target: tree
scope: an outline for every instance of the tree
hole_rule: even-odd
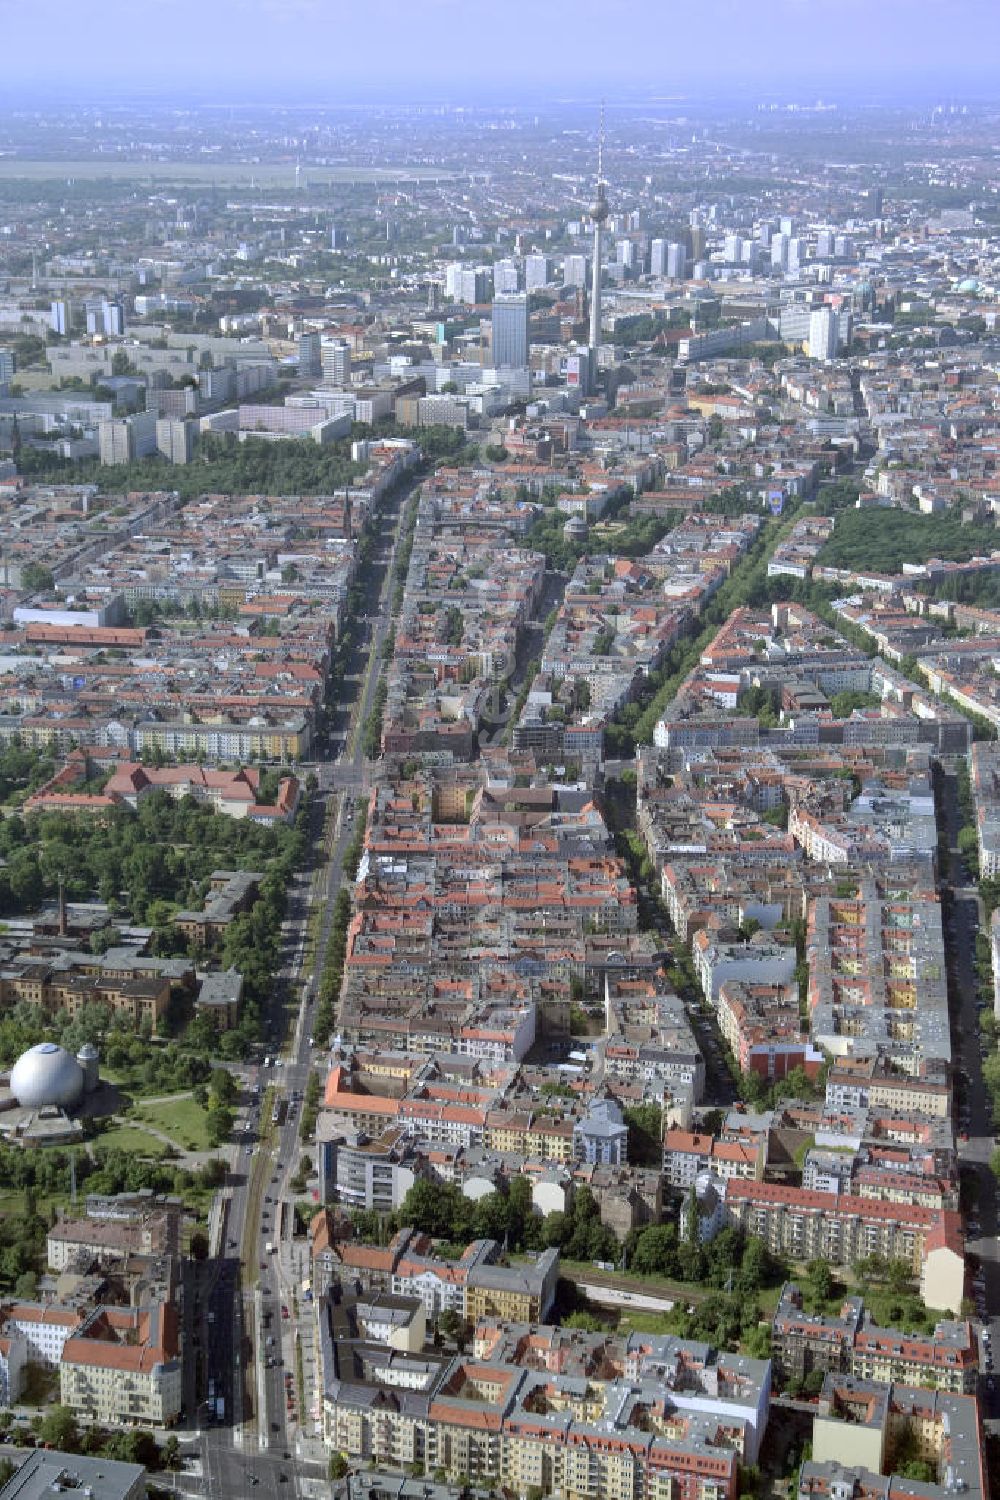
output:
[[[748,1296],[754,1296],[767,1282],[773,1273],[773,1264],[772,1259],[763,1240],[756,1236],[751,1236],[746,1242],[739,1271],[735,1279],[735,1289]]]
[[[212,1071],[209,1081],[209,1087],[216,1103],[222,1106],[231,1106],[236,1104],[239,1096],[239,1089],[232,1075],[227,1069],[217,1068]]]
[[[548,1248],[552,1247],[560,1248],[568,1237],[571,1222],[569,1213],[557,1210],[544,1217],[542,1236],[544,1245]]]
[[[328,1479],[333,1482],[345,1479],[350,1471],[346,1456],[342,1452],[336,1451],[330,1455],[328,1467]]]
[[[933,1484],[936,1479],[936,1472],[934,1466],[924,1460],[918,1459],[912,1459],[896,1468],[895,1472],[905,1479],[925,1484]]]
[[[869,1281],[885,1282],[887,1275],[887,1263],[884,1257],[875,1252],[859,1259],[854,1266],[854,1272],[860,1284]]]
[[[201,1184],[208,1188],[217,1188],[224,1184],[227,1174],[227,1165],[223,1159],[216,1157],[208,1160],[202,1167],[199,1175]]]
[[[140,1464],[147,1468],[155,1468],[160,1460],[160,1453],[152,1432],[141,1430],[130,1430],[112,1434],[102,1445],[102,1454],[121,1462]]]
[[[402,1221],[429,1234],[450,1238],[469,1237],[475,1208],[455,1185],[431,1183],[421,1179],[408,1190],[400,1211]]]
[[[218,1146],[231,1137],[234,1121],[234,1117],[232,1111],[220,1105],[214,1104],[207,1110],[205,1120],[206,1129],[213,1146]]]
[[[484,1195],[476,1202],[474,1213],[474,1231],[477,1238],[487,1238],[502,1240],[507,1233],[508,1227],[508,1204],[506,1196],[500,1192],[495,1192]]]
[[[171,1434],[167,1438],[161,1453],[161,1463],[164,1468],[173,1470],[181,1467],[182,1459],[179,1441],[175,1434]]]
[[[832,1295],[833,1285],[833,1279],[831,1270],[827,1261],[820,1259],[812,1259],[806,1267],[806,1286],[813,1303],[816,1307],[821,1307],[827,1303]]]
[[[886,1278],[890,1290],[898,1294],[908,1292],[913,1282],[913,1271],[909,1264],[901,1258],[892,1258],[888,1262],[886,1270]]]
[[[509,1184],[507,1196],[507,1215],[508,1231],[512,1245],[516,1242],[519,1245],[523,1243],[526,1227],[535,1222],[536,1216],[533,1211],[531,1182],[525,1177],[517,1175]]]
[[[451,1309],[446,1309],[439,1315],[437,1323],[438,1330],[442,1337],[455,1343],[459,1350],[463,1351],[472,1336],[473,1330],[471,1324],[459,1314]]]
[[[55,582],[53,573],[50,569],[32,560],[21,568],[21,583],[23,588],[31,592],[50,592],[54,587]]]
[[[63,1405],[56,1405],[43,1417],[39,1425],[38,1434],[41,1441],[60,1451],[75,1452],[79,1450],[79,1433],[75,1414],[71,1408]]]
[[[654,1103],[645,1103],[628,1109],[624,1112],[624,1120],[628,1127],[628,1155],[630,1163],[659,1166],[662,1161],[662,1114],[660,1106]]]
[[[759,1359],[769,1359],[771,1354],[771,1329],[769,1325],[758,1323],[755,1327],[748,1330],[742,1335],[741,1342],[743,1352],[749,1357]]]
[[[597,1315],[584,1309],[577,1309],[563,1319],[563,1326],[578,1329],[585,1332],[596,1333],[603,1331],[604,1325]]]
[[[639,1274],[673,1277],[677,1275],[678,1265],[677,1251],[678,1239],[676,1228],[672,1223],[648,1226],[638,1236],[629,1259],[629,1269]]]

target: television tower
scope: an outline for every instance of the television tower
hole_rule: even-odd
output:
[[[604,105],[602,101],[600,119],[596,197],[590,208],[590,214],[594,227],[592,277],[589,342],[593,369],[596,375],[597,350],[601,340],[602,230],[610,212],[606,196],[606,183],[603,172],[603,157],[605,137]]]

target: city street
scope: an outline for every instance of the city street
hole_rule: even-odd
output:
[[[946,945],[954,968],[952,1029],[956,1083],[956,1127],[960,1162],[975,1183],[977,1235],[969,1235],[966,1249],[981,1261],[990,1347],[1000,1347],[1000,1261],[997,1254],[997,1184],[989,1165],[994,1146],[994,1126],[991,1100],[983,1082],[975,964],[976,935],[979,928],[979,899],[957,847],[959,820],[956,777],[951,773],[943,776],[940,809],[943,815],[950,867],[944,874]],[[982,1384],[984,1413],[993,1418],[1000,1416],[1000,1391],[993,1373],[986,1371]]]
[[[269,1488],[287,1483],[298,1493],[309,1494],[309,1481],[325,1477],[325,1461],[315,1437],[310,1409],[316,1397],[311,1359],[303,1358],[304,1393],[297,1386],[294,1309],[303,1277],[289,1250],[294,1195],[286,1189],[297,1168],[301,1103],[315,1058],[311,1040],[316,1001],[315,975],[303,972],[311,911],[317,903],[322,912],[316,947],[317,967],[327,947],[334,900],[342,882],[344,857],[356,831],[352,803],[368,786],[361,730],[374,702],[391,615],[398,526],[412,484],[390,499],[383,511],[371,570],[378,601],[369,626],[350,650],[346,674],[348,722],[335,730],[334,744],[349,747],[333,760],[316,764],[319,792],[312,802],[310,865],[289,891],[285,925],[285,957],[266,1022],[272,1067],[243,1070],[245,1097],[234,1162],[226,1189],[220,1256],[187,1271],[185,1307],[188,1359],[185,1371],[186,1411],[198,1441],[185,1447],[189,1465],[170,1485],[180,1493],[228,1497],[243,1496],[257,1484]],[[280,1125],[262,1116],[268,1089],[288,1104]],[[222,1419],[209,1419],[208,1392],[224,1403]]]

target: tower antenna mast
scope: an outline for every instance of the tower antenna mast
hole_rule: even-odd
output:
[[[596,375],[597,365],[597,353],[601,338],[602,231],[609,214],[603,164],[605,137],[605,110],[603,100],[601,104],[598,150],[598,166],[595,198],[590,210],[594,230],[589,341],[592,380]]]

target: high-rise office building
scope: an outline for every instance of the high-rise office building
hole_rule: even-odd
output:
[[[315,378],[320,376],[322,372],[322,342],[321,335],[314,331],[306,331],[301,333],[298,339],[298,367],[300,376],[304,378]]]
[[[194,422],[167,418],[161,418],[156,421],[155,433],[156,449],[170,463],[183,465],[191,461],[194,445]]]
[[[743,254],[743,241],[741,235],[734,233],[730,233],[725,236],[724,245],[724,260],[729,265],[738,265],[742,262]]]
[[[131,429],[126,419],[115,419],[98,424],[99,454],[101,465],[118,465],[130,463],[135,456]]]
[[[528,306],[526,293],[499,293],[494,298],[492,316],[492,357],[494,366],[524,368],[528,363]]]
[[[121,337],[125,331],[125,317],[124,304],[117,300],[104,299],[101,304],[101,316],[102,330],[105,336]]]
[[[468,266],[461,262],[453,262],[446,269],[445,294],[457,302],[473,305],[485,301],[488,295],[490,276],[482,267]]]
[[[332,226],[330,233],[330,250],[337,251],[344,249],[349,241],[346,232],[336,226]]]
[[[98,426],[99,452],[100,462],[105,465],[125,464],[152,454],[157,450],[157,432],[158,420],[153,412],[142,412],[129,417],[102,422]]]
[[[351,353],[350,346],[345,340],[327,336],[321,338],[321,370],[323,385],[341,386],[349,383],[351,368]]]
[[[565,362],[565,376],[567,385],[583,394],[589,394],[592,387],[590,350],[581,350],[568,355]]]
[[[839,340],[839,321],[836,311],[828,303],[812,311],[809,322],[809,358],[828,362],[836,357]]]
[[[493,273],[495,294],[504,293],[516,293],[521,289],[520,270],[517,262],[512,259],[504,259],[494,263]]]
[[[525,286],[528,291],[548,285],[552,279],[552,265],[549,257],[543,254],[530,254],[525,259]]]
[[[13,379],[15,371],[15,358],[12,350],[5,347],[0,347],[0,389],[9,386]]]
[[[563,262],[563,285],[581,287],[586,286],[588,271],[587,256],[577,253],[565,255]]]
[[[819,230],[817,233],[816,246],[817,259],[826,260],[832,258],[834,254],[835,238],[831,230]]]
[[[681,242],[670,242],[667,247],[667,266],[666,273],[669,278],[675,280],[685,279],[687,265],[686,247]]]
[[[447,297],[457,300],[460,294],[461,286],[461,280],[464,269],[463,262],[450,262],[445,269],[445,293]]]
[[[667,274],[667,242],[661,238],[655,238],[651,241],[650,250],[650,272],[653,276],[662,277]]]
[[[71,322],[69,303],[64,299],[58,299],[51,302],[50,320],[53,331],[64,337],[67,333]]]
[[[788,247],[789,237],[783,231],[774,235],[771,242],[771,264],[775,269],[786,270],[788,263]]]

